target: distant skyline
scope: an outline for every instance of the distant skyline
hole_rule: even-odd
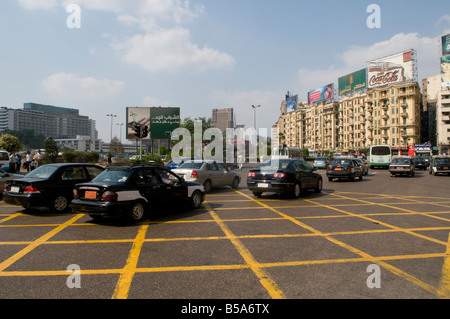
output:
[[[265,0],[189,0],[5,0],[0,3],[0,39],[2,46],[0,53],[0,106],[23,109],[23,104],[30,102],[79,109],[81,114],[95,120],[99,137],[106,142],[110,141],[111,119],[107,114],[115,114],[113,136],[120,136],[120,123],[125,123],[126,106],[150,106],[181,107],[181,117],[211,117],[213,108],[234,108],[237,122],[253,127],[253,105],[262,105],[256,112],[258,127],[271,127],[278,119],[281,104],[287,91],[305,101],[308,91],[333,83],[337,86],[338,78],[367,66],[368,61],[410,49],[417,50],[419,85],[423,78],[439,74],[440,37],[450,33],[450,10],[445,0],[413,1],[398,0],[392,1],[337,1],[327,0],[319,2],[292,0],[271,1]],[[370,28],[367,22],[372,13],[366,11],[370,4],[376,4],[380,9],[380,28]]]

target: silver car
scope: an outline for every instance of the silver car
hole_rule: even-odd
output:
[[[192,160],[184,163],[177,168],[171,170],[176,174],[181,177],[186,181],[195,182],[203,185],[207,193],[209,193],[213,187],[226,186],[230,186],[235,189],[237,189],[241,179],[237,172],[230,170],[224,165],[222,163],[218,163],[214,161],[196,160]]]

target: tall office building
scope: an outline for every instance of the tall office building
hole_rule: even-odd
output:
[[[212,112],[213,127],[218,128],[222,131],[224,131],[228,128],[235,128],[234,112],[233,108],[226,108],[224,109],[213,109]]]

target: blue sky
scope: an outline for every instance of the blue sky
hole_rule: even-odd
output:
[[[238,121],[253,127],[252,103],[263,106],[257,111],[258,127],[271,127],[278,119],[281,101],[287,91],[299,95],[299,100],[306,100],[307,91],[336,82],[339,77],[366,67],[367,61],[413,48],[418,52],[419,80],[439,73],[440,36],[450,33],[450,9],[446,0],[412,1],[395,0],[391,1],[330,0],[316,1],[286,0],[275,1],[260,0],[2,0],[0,4],[0,105],[20,109],[26,101],[81,109],[80,113],[96,120],[100,138],[109,141],[111,121],[105,114],[118,114],[115,124],[125,122],[125,107],[130,106],[166,106],[181,107],[181,117],[210,117],[212,108],[234,107]],[[381,29],[370,29],[365,21],[372,14],[365,11],[372,2],[381,8]],[[71,14],[65,11],[69,4],[79,4],[81,28],[68,29],[66,21]],[[114,125],[114,135],[119,136],[119,126]]]

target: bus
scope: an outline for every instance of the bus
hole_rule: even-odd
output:
[[[298,159],[302,159],[303,157],[303,152],[301,148],[289,147],[285,147],[287,148],[281,149],[279,151],[279,158],[284,158],[289,159],[287,158]]]
[[[392,150],[390,146],[384,145],[376,145],[370,147],[369,156],[369,164],[370,168],[377,167],[386,167],[388,168],[390,164],[392,156]]]

